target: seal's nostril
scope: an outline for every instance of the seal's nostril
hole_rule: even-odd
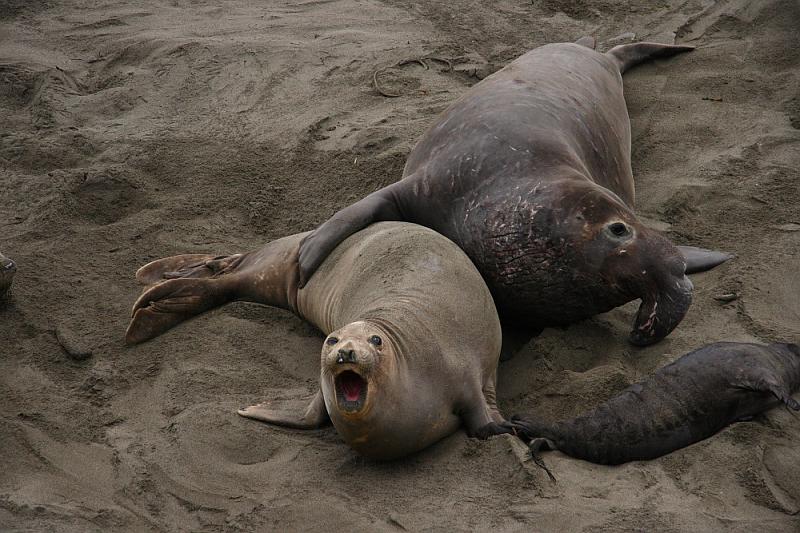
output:
[[[337,363],[352,362],[356,362],[355,351],[351,349],[340,349],[338,352],[339,355],[337,359]]]

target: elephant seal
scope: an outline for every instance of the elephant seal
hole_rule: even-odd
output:
[[[535,459],[540,449],[559,450],[568,455],[596,463],[613,465],[638,460],[653,459],[707,438],[733,423],[750,418],[782,403],[794,410],[800,410],[800,404],[790,396],[800,388],[800,347],[795,344],[776,343],[768,345],[721,342],[708,345],[687,354],[659,370],[650,378],[629,388],[583,415],[563,421],[548,423],[529,417],[515,416],[505,423],[488,425],[478,432],[478,436],[503,433],[514,433],[529,444]]]
[[[533,334],[548,326],[563,326],[609,310],[639,297],[642,302],[629,340],[636,345],[648,345],[664,337],[683,319],[692,299],[692,284],[685,274],[708,269],[732,257],[726,254],[695,248],[685,256],[667,238],[643,225],[633,212],[634,188],[630,158],[630,124],[623,93],[622,72],[642,61],[689,51],[694,47],[640,43],[617,46],[606,53],[596,53],[591,37],[575,43],[548,44],[529,52],[474,86],[449,107],[423,136],[408,157],[402,179],[337,212],[303,240],[299,261],[302,286],[332,249],[347,236],[373,222],[384,220],[404,220],[430,227],[455,242],[472,259],[491,290],[505,325],[523,326]]]
[[[430,229],[408,223],[392,222],[375,224],[345,240],[331,253],[305,288],[298,290],[297,255],[304,233],[271,242],[259,251],[222,257],[188,255],[166,258],[143,266],[136,275],[142,283],[157,283],[136,301],[125,341],[132,344],[149,339],[192,316],[235,299],[287,308],[327,334],[321,353],[320,389],[303,413],[260,404],[238,411],[243,416],[294,428],[317,428],[330,420],[344,440],[359,453],[375,459],[392,459],[418,451],[456,431],[463,424],[469,434],[488,423],[504,421],[495,404],[495,381],[501,342],[500,322],[489,291],[471,261],[455,244]]]
[[[0,252],[0,298],[4,297],[10,288],[16,271],[16,264],[10,259],[6,257]]]

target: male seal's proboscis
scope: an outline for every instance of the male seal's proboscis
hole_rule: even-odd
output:
[[[16,272],[16,264],[10,259],[6,257],[0,252],[0,299],[4,298],[11,286]]]
[[[575,43],[550,44],[531,51],[477,84],[451,105],[417,143],[407,160],[403,179],[336,213],[306,238],[300,251],[301,284],[308,279],[331,250],[347,236],[378,220],[405,220],[433,228],[455,242],[471,258],[491,289],[505,326],[516,324],[534,334],[543,327],[568,325],[638,298],[642,300],[630,338],[635,345],[648,345],[664,337],[683,319],[692,299],[692,284],[685,274],[708,269],[731,257],[726,254],[690,247],[676,247],[666,237],[642,224],[634,213],[634,183],[632,175],[630,123],[623,94],[622,72],[643,61],[688,52],[693,47],[640,43],[617,46],[606,53],[596,53],[591,37]]]
[[[800,388],[800,347],[795,344],[777,343],[766,345],[743,343],[721,342],[708,345],[683,356],[671,364],[659,369],[651,378],[632,386],[606,402],[578,417],[549,424],[530,416],[514,416],[508,421],[479,431],[479,436],[501,433],[513,433],[529,443],[535,458],[540,449],[558,450],[570,456],[601,464],[615,464],[656,458],[709,437],[732,423],[750,418],[782,403],[794,410],[800,410],[800,404],[791,395]]]
[[[184,255],[158,260],[139,269],[136,279],[152,286],[136,301],[125,341],[133,344],[150,339],[192,316],[236,299],[287,308],[327,334],[321,353],[320,389],[304,412],[292,412],[266,403],[238,411],[244,416],[295,428],[317,428],[331,421],[345,441],[360,454],[377,459],[393,459],[427,447],[463,426],[471,434],[484,425],[503,421],[495,402],[495,385],[501,338],[499,319],[489,291],[470,259],[451,241],[427,228],[407,223],[392,222],[373,225],[343,241],[323,263],[312,280],[303,289],[298,288],[297,256],[304,233],[273,241],[257,252],[227,256]]]

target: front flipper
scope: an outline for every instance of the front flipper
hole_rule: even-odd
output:
[[[765,372],[763,375],[751,376],[747,375],[740,378],[733,386],[743,389],[771,394],[788,407],[796,411],[800,411],[800,402],[796,401],[791,395],[791,393],[786,386],[780,383],[779,380]]]
[[[709,270],[733,258],[732,254],[721,252],[690,246],[677,246],[684,259],[686,266],[686,274],[690,274],[702,272]]]
[[[302,407],[298,406],[296,401],[282,402],[281,407],[272,407],[271,403],[259,404],[238,410],[238,414],[244,417],[258,420],[272,424],[297,429],[316,429],[329,424],[330,419],[325,406],[322,391],[319,390],[303,412]]]
[[[167,279],[186,278],[210,278],[224,273],[236,267],[244,256],[243,254],[236,254],[228,256],[217,256],[206,254],[183,254],[154,261],[140,268],[136,273],[136,278],[141,284],[151,285]]]
[[[543,450],[555,450],[556,446],[550,439],[535,436],[532,432],[534,431],[533,426],[529,423],[517,416],[513,416],[510,420],[498,423],[492,422],[480,428],[475,432],[474,436],[481,439],[485,439],[491,436],[503,434],[512,434],[524,442],[528,444],[531,457],[536,465],[545,470],[549,477],[554,482],[558,481],[549,469],[541,457],[539,452]]]
[[[542,458],[539,452],[542,450],[554,450],[556,449],[552,441],[545,438],[534,438],[528,444],[531,456],[535,464],[544,470],[545,470],[552,482],[557,482],[557,480]]]
[[[328,255],[343,241],[348,237],[375,222],[404,220],[400,211],[397,195],[398,188],[407,186],[404,180],[378,190],[357,202],[337,212],[333,216],[304,238],[300,246],[299,259],[300,287],[304,287],[313,274]]]
[[[127,344],[137,344],[153,338],[191,317],[234,299],[230,291],[216,280],[204,279],[175,279],[160,283],[145,291],[135,303],[132,312],[132,319],[126,332],[125,340]]]
[[[491,437],[503,434],[509,434],[516,435],[513,426],[507,422],[490,422],[473,431],[471,436],[480,440],[485,440]]]
[[[462,399],[461,404],[457,411],[467,435],[474,438],[485,439],[492,435],[503,433],[501,426],[506,421],[497,408],[495,388],[496,380],[496,362],[495,369],[485,384],[476,384],[475,388]]]

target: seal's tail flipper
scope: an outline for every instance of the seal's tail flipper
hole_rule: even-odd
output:
[[[127,344],[137,344],[153,338],[193,316],[218,306],[231,299],[232,291],[220,286],[219,280],[207,279],[173,279],[158,284],[145,291],[133,306],[132,319],[126,332],[125,340]]]
[[[156,260],[140,268],[136,273],[136,278],[139,283],[146,285],[151,285],[168,279],[187,278],[209,278],[225,273],[236,267],[244,255],[238,254],[227,256],[217,256],[206,254],[184,254]]]
[[[275,408],[264,404],[260,404],[240,409],[236,412],[244,417],[258,420],[276,425],[298,429],[314,429],[322,427],[330,423],[330,419],[325,406],[323,393],[319,390],[303,412],[301,407],[294,409],[286,405]]]
[[[643,42],[616,46],[607,52],[617,63],[621,74],[624,73],[632,67],[647,60],[659,58],[665,58],[682,53],[694,50],[694,46],[676,45],[669,45],[656,43]]]
[[[594,50],[596,47],[596,39],[591,36],[583,36],[574,43]]]
[[[686,263],[686,274],[691,274],[709,270],[733,258],[732,254],[721,252],[690,246],[677,246]]]

